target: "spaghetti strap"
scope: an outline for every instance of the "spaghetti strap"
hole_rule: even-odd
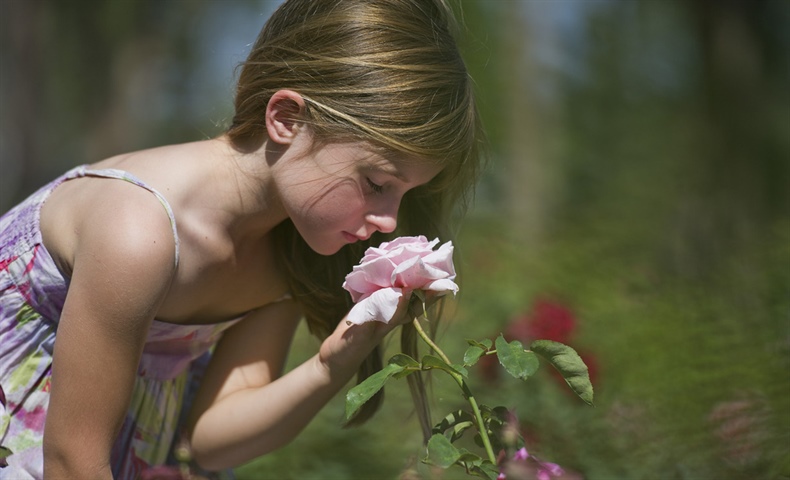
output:
[[[44,186],[0,217],[0,448],[12,454],[3,456],[8,466],[0,467],[0,478],[35,479],[44,477],[43,466],[44,427],[50,397],[53,357],[58,329],[68,293],[70,279],[59,267],[44,245],[40,229],[40,210],[53,190],[65,181],[88,176],[125,180],[148,190],[158,198],[170,218],[176,249],[175,261],[177,266],[179,245],[175,218],[171,206],[161,194],[128,172],[112,169],[90,169],[87,165],[73,168]],[[143,478],[148,470],[163,465],[179,465],[173,451],[180,443],[185,420],[196,386],[214,347],[226,331],[242,319],[238,318],[215,324],[171,324],[154,319],[148,331],[137,368],[133,387],[122,425],[114,440],[110,458],[113,478],[127,480]],[[206,478],[227,478],[224,473],[212,474]]]
[[[143,188],[154,194],[160,202],[166,211],[169,218],[175,243],[175,268],[178,268],[179,258],[179,240],[175,216],[169,203],[163,195],[155,189],[144,182],[134,175],[126,171],[117,169],[88,169],[87,166],[81,166],[76,169],[74,173],[74,177],[87,176],[93,176],[105,178],[111,178],[123,180]]]

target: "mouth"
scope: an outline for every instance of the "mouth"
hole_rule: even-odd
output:
[[[342,234],[345,239],[350,243],[354,243],[362,239],[354,235],[345,231],[343,231]]]

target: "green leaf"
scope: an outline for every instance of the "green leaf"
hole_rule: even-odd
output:
[[[570,387],[583,401],[589,405],[593,406],[593,387],[589,377],[588,368],[576,351],[572,348],[561,343],[548,340],[536,340],[531,345],[531,349],[551,363],[562,375]]]
[[[466,339],[467,343],[471,346],[476,346],[481,348],[485,350],[489,350],[491,347],[493,343],[491,339],[486,338],[479,341],[478,341],[471,339]]]
[[[450,441],[453,442],[459,439],[463,435],[465,430],[475,426],[475,417],[470,413],[463,410],[457,410],[449,414],[433,427],[431,431],[433,433],[445,433],[450,429]]]
[[[475,425],[473,421],[467,421],[456,424],[452,428],[452,433],[451,431],[450,441],[454,442],[460,438],[461,438],[465,430],[474,426]]]
[[[476,345],[471,345],[465,352],[463,361],[465,366],[470,366],[474,365],[485,352],[486,350]]]
[[[392,375],[397,379],[399,379],[407,376],[416,371],[420,371],[420,364],[416,360],[409,356],[401,353],[398,353],[389,359],[388,364],[395,364],[404,367],[403,371],[397,372]]]
[[[442,433],[451,428],[461,423],[473,422],[474,418],[472,414],[463,410],[458,410],[451,413],[446,416],[437,424],[433,427],[432,432],[433,434]]]
[[[509,343],[500,335],[496,340],[495,344],[499,360],[502,365],[512,376],[525,380],[535,373],[539,366],[539,362],[534,353],[525,350],[521,342],[515,340]]]
[[[464,463],[470,466],[473,465],[480,465],[484,460],[478,455],[467,450],[468,449],[460,448],[459,450],[460,456],[458,462],[460,463]]]
[[[479,466],[475,466],[471,469],[472,473],[487,479],[492,480],[497,480],[499,473],[499,467],[495,465],[488,461],[484,460]]]
[[[422,369],[439,369],[447,372],[451,374],[459,374],[465,377],[468,377],[468,372],[462,367],[458,365],[449,365],[441,359],[432,355],[425,355],[422,359]]]
[[[463,448],[459,449],[461,455],[457,463],[461,465],[466,469],[468,473],[471,473],[473,469],[480,466],[484,460],[480,456],[469,451]]]
[[[346,418],[348,419],[366,402],[381,389],[389,378],[395,374],[403,371],[404,367],[396,363],[390,363],[381,370],[367,378],[361,383],[350,389],[346,396]]]
[[[8,465],[7,460],[8,457],[12,455],[12,451],[6,447],[2,446],[0,446],[0,468],[9,466]]]
[[[407,355],[402,353],[398,353],[389,359],[388,364],[394,364],[402,366],[406,368],[419,368],[419,362]]]
[[[451,367],[454,370],[465,378],[468,378],[468,371],[463,365],[457,364],[452,364]]]
[[[435,434],[429,439],[427,447],[428,451],[427,458],[423,461],[443,468],[447,468],[455,464],[461,456],[461,452],[443,435],[439,434]]]

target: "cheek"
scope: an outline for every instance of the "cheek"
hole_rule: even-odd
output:
[[[345,180],[339,180],[330,183],[316,190],[308,191],[302,206],[302,213],[316,222],[327,222],[340,221],[350,216],[355,215],[364,208],[365,201],[364,197],[356,183]]]

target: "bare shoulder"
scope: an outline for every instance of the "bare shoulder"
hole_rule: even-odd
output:
[[[89,262],[100,262],[110,269],[123,268],[130,273],[138,270],[137,264],[150,275],[171,275],[175,261],[175,240],[167,211],[157,197],[148,190],[127,182],[111,179],[86,177],[70,180],[59,186],[44,205],[41,212],[41,228],[44,244],[63,270],[70,274],[78,261]]]

